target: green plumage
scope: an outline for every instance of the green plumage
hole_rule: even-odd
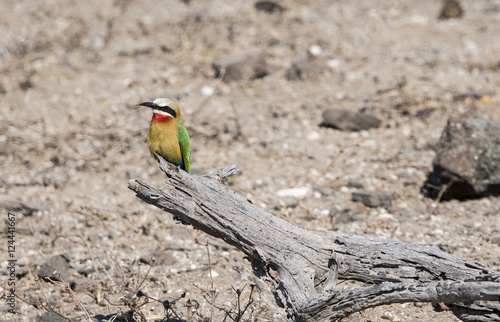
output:
[[[180,118],[177,124],[177,136],[180,147],[181,152],[183,161],[184,169],[186,171],[191,174],[191,148],[189,135],[187,130],[182,121]]]

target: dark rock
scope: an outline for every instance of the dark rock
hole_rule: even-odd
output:
[[[332,193],[326,189],[322,187],[318,186],[314,186],[313,189],[314,192],[318,192],[322,195],[320,196],[328,196],[332,195]]]
[[[364,182],[367,179],[361,176],[354,176],[350,177],[347,177],[346,187],[357,188],[363,188]]]
[[[241,80],[249,80],[265,76],[267,73],[265,55],[264,50],[257,48],[248,48],[248,49],[237,52],[216,60],[212,65],[217,77],[221,77],[225,82]]]
[[[46,260],[40,267],[38,271],[38,276],[39,278],[48,280],[69,282],[70,274],[70,257],[66,254],[59,254],[61,255],[56,255]]]
[[[24,81],[19,84],[20,88],[23,90],[27,90],[34,87],[34,85],[32,81],[28,79]]]
[[[332,214],[336,225],[339,224],[347,223],[364,220],[366,217],[359,208],[360,207],[353,206],[352,207],[348,207],[341,210],[339,210],[335,208],[330,209],[330,214]],[[360,206],[363,207],[364,209],[364,206]]]
[[[439,19],[449,19],[458,18],[462,17],[464,11],[463,10],[461,5],[458,0],[445,0],[442,7],[439,15]]]
[[[434,108],[423,108],[425,109],[421,109],[416,112],[416,117],[422,120],[424,120],[428,119],[431,115],[436,109]]]
[[[139,262],[143,264],[149,265],[151,266],[155,264],[160,265],[174,265],[179,262],[174,255],[174,252],[179,251],[186,251],[187,249],[179,243],[175,242],[170,243],[166,241],[161,248],[157,248],[146,253],[139,258]]]
[[[324,70],[324,68],[318,64],[312,61],[305,60],[301,60],[293,64],[286,72],[286,76],[287,80],[292,81],[300,80],[310,78],[322,74]]]
[[[389,207],[392,203],[392,195],[390,192],[376,191],[360,190],[352,193],[352,201],[360,202],[365,205],[371,207]]]
[[[257,11],[261,11],[266,12],[271,14],[274,13],[279,13],[284,11],[285,10],[279,3],[272,1],[257,1],[254,6]]]
[[[94,267],[86,267],[78,270],[78,273],[82,275],[87,276],[91,274],[96,272],[96,268]],[[99,269],[105,268],[104,269],[104,270],[108,270],[112,267],[108,264],[104,264],[106,265],[99,265]]]
[[[294,208],[298,206],[299,205],[299,201],[297,198],[293,197],[282,197],[278,202],[274,203],[272,207],[273,207],[274,210],[280,210],[283,206],[286,208]]]
[[[467,112],[457,117],[450,117],[438,143],[436,147],[436,156],[433,162],[433,169],[423,187],[423,191],[430,197],[438,197],[443,200],[458,198],[476,198],[491,195],[500,195],[500,122],[489,122],[474,112]]]
[[[458,93],[453,95],[452,97],[453,101],[463,101],[467,99],[478,100],[480,100],[483,96],[483,94],[474,92],[470,92],[466,93]]]
[[[331,108],[324,111],[322,115],[323,116],[323,120],[320,126],[330,127],[341,130],[348,131],[354,131],[367,130],[372,128],[376,128],[380,126],[381,122],[377,117],[365,113],[353,112],[348,110],[342,109]]]
[[[284,197],[283,200],[284,203],[286,208],[294,208],[298,206],[299,204],[299,200],[293,197]]]
[[[68,320],[60,315],[54,312],[45,312],[39,316],[36,320],[36,322],[68,322]]]
[[[155,44],[156,43],[148,41],[144,40],[145,41],[140,41],[126,42],[122,44],[120,48],[118,48],[118,55],[121,56],[129,56],[148,55],[154,52]]]

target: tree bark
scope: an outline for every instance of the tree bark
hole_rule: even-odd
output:
[[[191,225],[234,246],[246,254],[253,265],[255,275],[253,280],[262,292],[272,292],[282,320],[311,321],[336,320],[368,308],[393,303],[416,302],[443,302],[463,321],[500,321],[500,274],[477,264],[473,264],[433,248],[386,239],[327,231],[306,230],[272,215],[239,192],[224,184],[225,179],[238,172],[234,166],[227,167],[207,176],[190,175],[159,158],[161,170],[166,173],[167,179],[161,188],[154,187],[138,179],[129,181],[129,187],[139,198],[164,210],[185,224]],[[347,280],[352,279],[376,285],[350,289],[335,289],[337,279]]]

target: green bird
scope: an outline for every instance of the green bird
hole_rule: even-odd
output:
[[[189,135],[187,130],[182,121],[180,109],[176,102],[167,98],[158,98],[151,102],[144,102],[137,105],[141,106],[152,107],[153,113],[148,135],[148,143],[149,149],[152,154],[156,153],[169,162],[178,166],[189,173],[191,173],[191,148]]]

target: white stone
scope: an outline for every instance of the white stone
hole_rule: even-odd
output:
[[[322,52],[322,50],[320,46],[316,45],[313,45],[309,47],[309,51],[310,55],[315,56],[319,56]]]
[[[207,86],[203,86],[201,89],[201,94],[204,96],[212,96],[214,94],[215,90],[213,87]]]
[[[310,187],[296,187],[298,188],[294,188],[282,189],[278,191],[277,192],[278,196],[281,197],[294,197],[300,199],[304,198],[310,191]]]

